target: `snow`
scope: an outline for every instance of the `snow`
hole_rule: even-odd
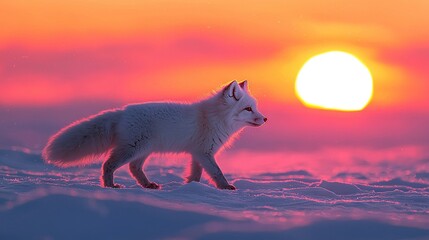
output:
[[[150,179],[163,185],[161,190],[141,189],[128,174],[125,167],[116,172],[116,181],[126,186],[122,189],[102,189],[99,184],[100,164],[80,168],[62,169],[43,163],[40,154],[22,150],[0,150],[0,239],[197,239],[429,239],[429,193],[428,172],[420,171],[408,174],[406,180],[396,176],[391,179],[373,179],[370,174],[342,171],[328,179],[313,173],[307,169],[297,169],[281,172],[266,172],[243,175],[228,172],[227,177],[239,189],[235,191],[218,190],[206,181],[183,184],[184,161],[175,164],[160,164],[157,160],[145,167]]]

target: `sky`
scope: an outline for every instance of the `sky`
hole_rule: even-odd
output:
[[[429,73],[427,69],[429,62],[429,2],[424,0],[373,1],[365,0],[336,1],[332,0],[276,1],[176,1],[172,0],[142,1],[81,0],[59,1],[50,0],[32,1],[0,1],[0,123],[0,148],[21,147],[40,152],[49,136],[69,123],[107,108],[119,107],[127,103],[164,100],[192,102],[209,96],[212,91],[233,80],[248,80],[252,94],[258,99],[260,109],[268,118],[267,124],[257,129],[246,129],[231,151],[238,156],[244,153],[254,153],[263,158],[278,156],[280,160],[291,156],[326,153],[326,158],[365,159],[372,161],[420,160],[429,158],[429,99],[427,95]],[[333,50],[345,51],[359,58],[369,69],[373,78],[374,92],[372,100],[364,110],[355,113],[306,108],[295,94],[294,85],[299,70],[310,57]]]

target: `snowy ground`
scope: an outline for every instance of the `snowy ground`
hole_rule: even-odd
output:
[[[206,182],[183,184],[184,161],[160,167],[157,161],[148,164],[146,171],[151,179],[163,185],[161,190],[149,190],[138,187],[128,174],[125,168],[118,171],[116,181],[127,187],[123,189],[104,189],[99,186],[99,164],[83,168],[60,169],[43,163],[39,155],[23,151],[0,150],[0,239],[176,239],[401,239],[429,239],[429,172],[406,172],[407,179],[395,177],[382,181],[375,181],[369,174],[343,171],[333,180],[323,180],[306,169],[241,175],[228,174],[227,178],[237,187],[237,191],[218,190]]]

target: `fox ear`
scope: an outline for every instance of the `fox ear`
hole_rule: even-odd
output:
[[[237,101],[241,99],[243,96],[243,92],[241,88],[238,84],[237,81],[233,81],[226,87],[225,92],[225,96],[229,98],[233,98]]]
[[[243,90],[248,91],[248,81],[246,80],[242,81],[244,82],[239,83],[240,86]]]

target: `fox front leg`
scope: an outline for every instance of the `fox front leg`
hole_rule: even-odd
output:
[[[198,154],[193,156],[193,159],[197,160],[201,166],[207,173],[216,185],[217,188],[222,189],[234,190],[236,189],[234,185],[229,184],[218,165],[215,160],[213,156],[210,154]]]
[[[189,174],[186,178],[186,183],[188,183],[194,181],[199,182],[201,178],[202,172],[202,168],[200,164],[197,160],[193,159],[192,159],[190,168],[190,172]]]

